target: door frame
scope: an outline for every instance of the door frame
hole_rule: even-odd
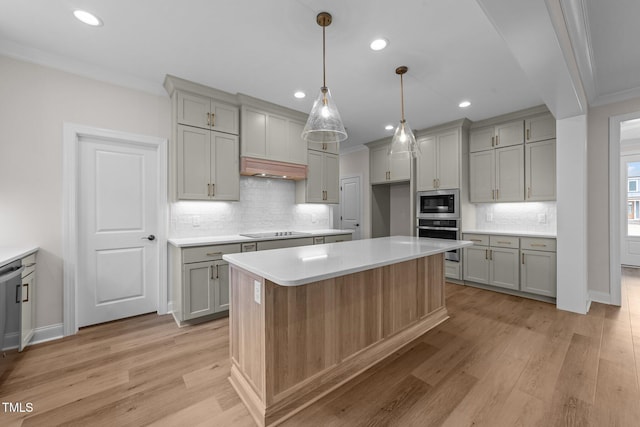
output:
[[[159,246],[159,265],[158,304],[157,308],[158,314],[166,314],[168,310],[167,255],[166,241],[167,237],[167,210],[168,140],[164,138],[142,135],[99,128],[64,122],[63,127],[63,205],[62,210],[63,230],[63,330],[64,336],[72,335],[78,332],[77,314],[78,252],[78,189],[79,170],[78,165],[80,142],[82,137],[88,137],[109,140],[129,144],[148,146],[156,150],[158,158],[157,208],[158,222],[157,242]]]
[[[340,196],[339,201],[342,202],[342,181],[345,179],[358,178],[360,199],[359,201],[360,223],[360,239],[363,239],[363,230],[362,223],[363,225],[364,206],[363,183],[363,178],[362,174],[353,174],[351,175],[339,176]],[[340,224],[340,229],[342,227],[343,206],[340,202],[338,212]]]
[[[640,118],[640,111],[614,116],[609,117],[609,222],[610,226],[609,233],[609,249],[610,257],[609,261],[610,275],[610,304],[620,306],[621,304],[621,255],[620,251],[621,241],[621,229],[620,194],[621,190],[620,183],[621,179],[620,162],[621,155],[620,142],[621,137],[620,130],[620,126],[622,122]]]

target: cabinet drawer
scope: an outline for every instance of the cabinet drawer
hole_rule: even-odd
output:
[[[318,237],[314,237],[314,244],[324,244],[325,242],[325,237],[323,236],[316,236]]]
[[[241,246],[241,251],[244,252],[256,251],[257,249],[257,242],[252,242],[248,243],[243,243]]]
[[[475,245],[488,246],[489,244],[489,237],[488,235],[476,234],[465,234],[467,233],[463,234],[463,240],[465,240],[472,241]]]
[[[350,234],[341,234],[343,235],[338,235],[324,236],[324,242],[327,243],[334,243],[346,241],[351,241],[352,239],[352,235]]]
[[[461,263],[452,261],[446,260],[445,261],[445,277],[448,278],[460,280],[461,278],[461,273],[460,264]]]
[[[241,250],[240,244],[229,244],[225,245],[207,246],[192,247],[183,249],[183,263],[189,263],[222,259],[223,254],[237,253],[242,251]]]
[[[494,247],[513,248],[519,248],[519,238],[512,236],[499,236],[491,235],[489,241],[490,239],[490,246]]]
[[[32,273],[35,271],[36,263],[36,257],[35,253],[26,257],[21,260],[22,264],[25,268],[22,273],[23,278]]]
[[[536,250],[541,251],[556,252],[556,240],[548,238],[524,238],[524,236],[521,240],[521,249]]]

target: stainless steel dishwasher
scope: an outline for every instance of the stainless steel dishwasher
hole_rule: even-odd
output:
[[[11,304],[14,297],[17,302],[21,297],[21,274],[25,267],[21,265],[21,259],[7,264],[0,267],[0,351],[2,351],[4,357],[4,344],[5,330],[8,324],[10,328],[19,328],[19,320],[13,311],[14,304]]]

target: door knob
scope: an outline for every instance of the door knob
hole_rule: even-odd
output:
[[[359,224],[355,224],[356,227],[359,227]]]
[[[146,237],[142,237],[142,239],[146,239],[150,241],[156,240],[155,239],[156,237],[152,234]]]

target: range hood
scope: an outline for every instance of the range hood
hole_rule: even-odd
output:
[[[249,157],[241,157],[240,162],[240,175],[251,176],[295,180],[304,180],[307,176],[307,166],[303,165],[278,161],[261,159]]]

